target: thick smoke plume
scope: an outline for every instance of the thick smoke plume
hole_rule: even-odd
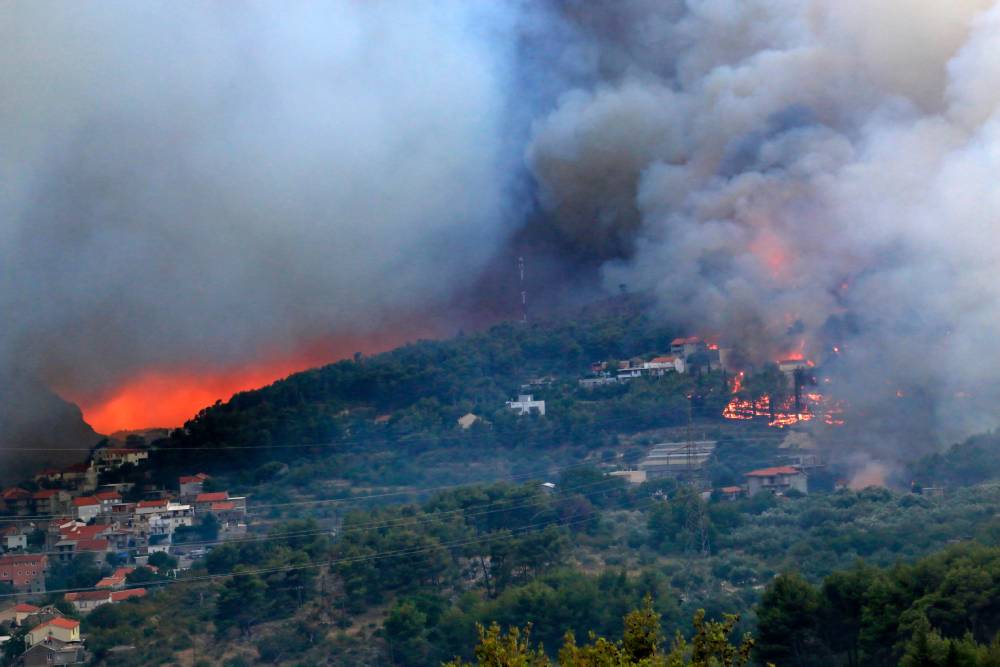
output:
[[[0,235],[5,271],[0,298],[7,320],[0,338],[0,363],[78,390],[101,390],[146,367],[238,364],[332,335],[366,335],[461,300],[512,242],[545,237],[560,266],[597,267],[610,290],[622,283],[657,293],[663,315],[696,331],[715,331],[750,358],[771,359],[791,345],[803,345],[834,372],[834,391],[850,399],[857,412],[876,419],[888,397],[917,395],[924,418],[919,431],[945,437],[996,424],[1000,285],[995,279],[1000,141],[1000,6],[988,0],[550,0],[546,2],[333,2],[321,9],[302,3],[52,3],[35,1],[6,3],[0,23],[0,67],[5,74],[0,116]]]
[[[771,359],[797,342],[835,371],[832,391],[852,400],[855,414],[876,421],[889,400],[920,394],[908,417],[927,437],[948,437],[997,424],[1000,283],[996,281],[1000,154],[1000,6],[991,1],[850,0],[843,2],[765,0],[662,2],[565,2],[562,9],[592,49],[596,82],[567,91],[552,111],[537,120],[526,156],[540,186],[540,200],[572,243],[595,246],[609,258],[603,269],[609,287],[623,282],[657,292],[665,314],[696,329],[718,331],[733,345],[750,347],[757,358]]]
[[[141,369],[238,365],[263,355],[280,356],[318,338],[374,332],[446,303],[459,285],[488,263],[509,225],[504,200],[521,147],[509,143],[506,122],[511,13],[458,2],[227,3],[107,2],[68,5],[34,1],[6,3],[0,23],[0,65],[5,77],[0,115],[0,221],[5,276],[0,296],[6,322],[0,338],[2,357],[68,389],[101,390]]]

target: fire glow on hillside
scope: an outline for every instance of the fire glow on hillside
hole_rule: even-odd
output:
[[[771,397],[766,394],[753,400],[738,397],[734,397],[723,411],[723,418],[731,420],[739,420],[768,419],[768,426],[780,428],[817,419],[828,425],[838,426],[843,424],[843,405],[838,401],[831,401],[821,394],[812,392],[803,396],[796,412],[794,396],[776,403],[772,412]]]

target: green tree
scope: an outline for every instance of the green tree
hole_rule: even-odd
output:
[[[820,601],[818,592],[797,573],[781,574],[768,586],[757,609],[758,625],[758,640],[756,651],[759,659],[790,667],[805,667],[816,664],[818,650],[821,646],[817,633],[817,623]]]
[[[234,626],[239,628],[241,635],[250,637],[253,626],[261,620],[266,604],[266,585],[256,574],[242,573],[245,568],[237,566],[234,571],[234,576],[225,582],[219,595],[216,608],[216,625],[221,631]]]

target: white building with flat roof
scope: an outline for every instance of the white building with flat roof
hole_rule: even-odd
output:
[[[534,411],[541,415],[545,415],[545,400],[534,400],[532,394],[520,394],[516,400],[507,401],[506,406],[510,409],[518,413],[519,416],[523,415],[530,414]]]

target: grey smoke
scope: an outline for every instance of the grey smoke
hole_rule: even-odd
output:
[[[0,116],[0,234],[5,275],[0,296],[6,324],[0,338],[3,359],[65,385],[91,389],[109,386],[139,368],[237,364],[320,337],[370,332],[446,303],[457,285],[486,265],[512,224],[504,199],[521,149],[508,141],[506,95],[509,85],[511,10],[457,2],[228,3],[110,2],[73,4],[33,1],[5,3],[0,22],[0,66],[4,79]]]
[[[788,327],[798,326],[817,357],[831,356],[828,345],[836,341],[846,352],[835,364],[834,392],[851,399],[858,415],[876,416],[896,392],[929,394],[921,404],[929,414],[912,415],[924,442],[902,442],[915,449],[935,440],[997,425],[1000,365],[992,342],[1000,333],[1000,289],[996,280],[1000,151],[1000,6],[989,0],[954,2],[890,0],[836,2],[768,0],[705,0],[697,2],[651,3],[564,3],[584,16],[593,48],[614,54],[615,65],[594,84],[566,92],[555,109],[537,121],[527,156],[541,187],[541,198],[565,233],[582,244],[622,238],[631,251],[611,254],[603,269],[609,289],[622,281],[658,293],[664,314],[697,330],[721,331],[733,344],[757,346],[763,359],[795,339]]]

